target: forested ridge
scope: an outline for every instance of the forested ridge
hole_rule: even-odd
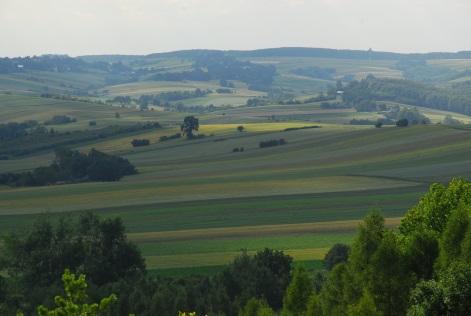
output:
[[[106,296],[104,308],[93,315],[177,315],[179,311],[194,311],[198,315],[284,315],[296,315],[310,316],[325,315],[469,315],[471,307],[471,183],[456,178],[447,185],[433,184],[419,202],[407,212],[397,229],[387,229],[380,211],[373,211],[363,221],[351,246],[335,245],[326,256],[324,270],[312,272],[292,263],[292,258],[279,251],[267,249],[251,256],[244,252],[221,272],[211,276],[196,276],[176,278],[153,277],[146,274],[144,261],[137,247],[127,240],[121,219],[101,219],[90,213],[83,214],[77,219],[63,218],[57,222],[46,219],[37,222],[29,232],[9,234],[3,237],[0,255],[0,314],[12,315],[20,311],[28,315],[35,315],[36,311],[53,308],[53,296],[62,294],[61,275],[65,285],[76,284],[80,290],[85,279],[77,279],[67,271],[84,274],[89,285],[85,287],[89,302],[96,302]]]
[[[369,76],[361,81],[354,81],[345,87],[343,98],[344,102],[350,105],[355,106],[373,101],[391,101],[410,105],[419,106],[460,113],[468,115],[471,114],[471,94],[468,89],[462,88],[455,86],[455,88],[439,88],[429,85],[408,80],[376,78],[373,76]]]

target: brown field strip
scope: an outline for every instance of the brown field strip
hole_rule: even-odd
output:
[[[356,230],[362,220],[345,220],[341,221],[334,221],[292,224],[270,225],[249,226],[203,229],[184,230],[157,232],[133,233],[128,234],[129,239],[137,243],[150,242],[203,239],[226,238],[249,237],[258,237],[270,235],[285,234],[315,233],[336,232],[346,232]],[[386,218],[385,221],[387,227],[395,227],[399,225],[401,218]]]

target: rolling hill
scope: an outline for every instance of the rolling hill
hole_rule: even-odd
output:
[[[285,48],[254,51],[185,51],[143,56],[80,56],[77,68],[25,69],[0,73],[0,124],[37,120],[41,125],[56,115],[72,116],[76,121],[68,124],[47,125],[47,135],[36,141],[54,144],[59,137],[67,138],[69,147],[83,151],[93,148],[130,159],[140,173],[112,183],[83,183],[20,188],[0,187],[0,231],[24,230],[40,217],[58,218],[64,214],[73,216],[83,211],[92,211],[104,217],[122,217],[130,239],[136,242],[146,257],[148,268],[162,274],[210,273],[227,263],[243,248],[250,253],[268,247],[284,250],[298,261],[315,267],[333,244],[350,242],[359,220],[371,209],[381,209],[387,218],[388,225],[395,226],[408,208],[415,203],[432,182],[447,182],[453,177],[471,174],[471,141],[470,116],[378,97],[371,101],[385,106],[383,110],[361,111],[354,105],[343,106],[341,95],[328,95],[339,79],[346,87],[353,80],[360,80],[371,75],[377,78],[402,80],[411,74],[397,66],[400,61],[423,61],[415,70],[416,77],[437,67],[445,67],[451,76],[439,77],[433,82],[417,81],[438,89],[448,89],[457,82],[467,82],[471,57],[468,52],[403,55],[383,52]],[[51,164],[54,145],[10,156],[0,162],[0,173],[22,171]],[[376,120],[386,120],[391,108],[407,109],[414,107],[431,122],[402,128],[391,124],[375,129]],[[182,120],[189,115],[197,116],[200,124],[198,133],[206,136],[193,140],[181,138],[162,141],[160,137],[178,134]],[[217,66],[204,61],[211,70],[209,80],[194,80],[199,59],[209,55],[222,60]],[[170,91],[180,99],[160,104],[142,104],[142,96],[161,96]],[[267,87],[257,81],[257,71],[272,73],[266,69],[276,69]],[[148,122],[159,123],[162,128],[123,130],[118,128],[137,126]],[[261,141],[285,139],[286,145],[260,149]],[[184,93],[198,90],[212,90],[201,97],[181,98]],[[19,137],[15,142],[2,146],[35,147]],[[149,139],[150,146],[132,147],[132,139]],[[462,122],[453,126],[442,124],[447,116]],[[175,80],[154,80],[156,75]],[[117,129],[117,133],[104,133],[109,129]],[[227,66],[225,72],[220,71],[221,64]],[[409,81],[399,81],[407,86]]]

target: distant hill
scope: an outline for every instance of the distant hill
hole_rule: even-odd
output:
[[[184,50],[150,54],[146,55],[104,55],[78,56],[89,61],[124,61],[135,60],[143,58],[157,58],[170,57],[191,59],[212,54],[223,54],[232,56],[245,58],[250,57],[309,57],[326,58],[355,59],[366,60],[370,59],[397,60],[406,58],[419,59],[466,59],[471,58],[471,51],[448,52],[412,53],[408,54],[368,50],[357,50],[301,47],[282,47],[280,48],[271,48],[252,50],[210,50],[204,49]]]

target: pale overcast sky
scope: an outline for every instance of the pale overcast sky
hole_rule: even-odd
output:
[[[288,46],[364,49],[405,52],[448,51],[471,50],[471,0],[0,0],[0,56],[12,56],[51,53],[65,53],[70,55],[97,54],[138,54],[196,48],[227,49],[249,49]]]

